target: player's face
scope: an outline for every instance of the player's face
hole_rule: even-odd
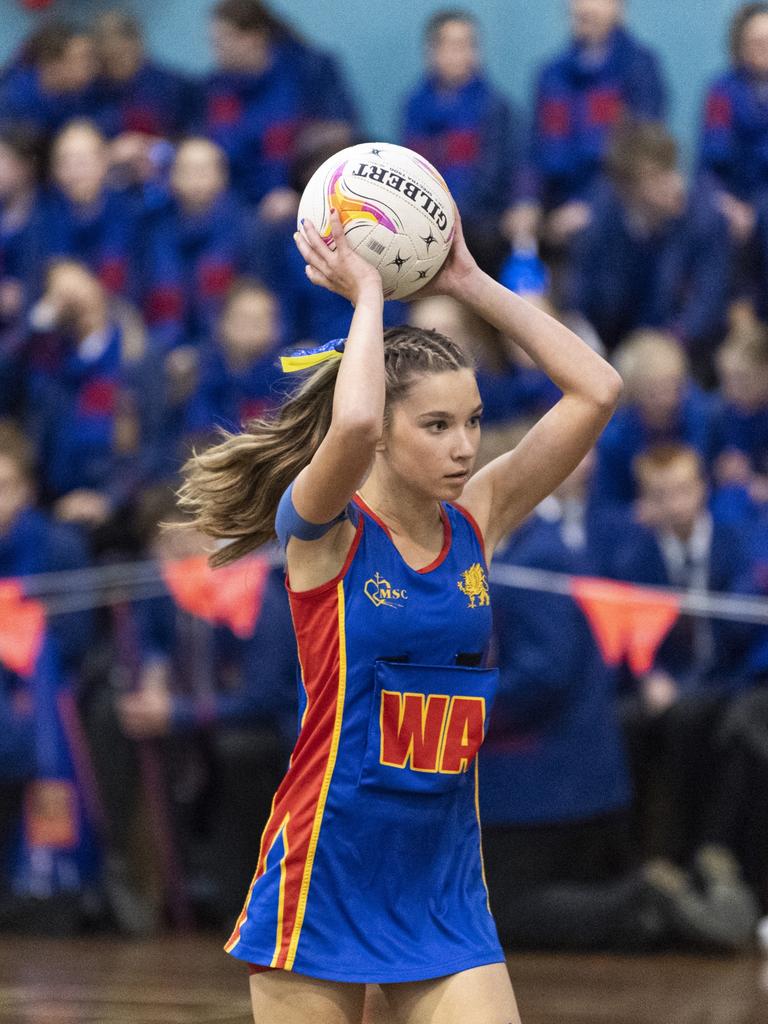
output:
[[[214,19],[211,23],[210,38],[216,64],[221,70],[233,72],[258,72],[269,60],[269,42],[265,34],[254,32],[242,31],[228,21],[221,19]]]
[[[62,92],[78,92],[87,88],[94,80],[98,70],[95,50],[93,42],[89,36],[74,36],[66,47],[60,59],[51,63],[48,67],[49,75],[57,89]]]
[[[686,190],[683,176],[678,169],[660,166],[650,161],[643,161],[639,166],[635,182],[632,188],[632,200],[643,208],[656,220],[664,221],[683,215],[686,203]]]
[[[623,10],[623,0],[570,0],[570,9],[572,33],[575,38],[585,43],[592,44],[602,43],[622,20]]]
[[[768,399],[768,367],[759,365],[737,352],[727,351],[720,354],[717,361],[718,372],[720,380],[721,392],[726,400],[746,411],[755,411],[764,407]]]
[[[480,57],[476,31],[471,23],[458,20],[446,22],[440,29],[429,48],[429,63],[431,69],[444,84],[458,86],[470,80],[476,73],[480,64]]]
[[[742,30],[740,44],[740,60],[753,73],[762,77],[768,77],[768,14],[762,13],[751,17]]]
[[[661,359],[653,366],[648,368],[648,372],[643,374],[634,382],[633,388],[635,404],[640,408],[642,416],[648,426],[664,430],[677,417],[683,397],[686,376],[684,366],[676,360]]]
[[[473,469],[480,441],[480,419],[482,404],[473,371],[468,369],[421,374],[413,383],[406,396],[393,404],[383,442],[389,471],[430,496],[443,500],[458,500]]]

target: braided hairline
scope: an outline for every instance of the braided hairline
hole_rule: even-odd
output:
[[[447,370],[458,370],[467,367],[471,368],[471,364],[461,347],[448,338],[434,330],[410,327],[402,327],[386,330],[384,338],[384,357],[390,387],[404,388],[409,371],[439,372]]]

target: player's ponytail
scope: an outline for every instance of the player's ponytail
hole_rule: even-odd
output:
[[[334,390],[341,360],[336,358],[320,363],[273,417],[248,421],[243,433],[236,434],[220,430],[220,442],[192,456],[183,467],[184,481],[178,493],[180,506],[193,517],[188,525],[211,537],[233,541],[213,554],[209,560],[213,567],[225,565],[275,538],[274,523],[278,502],[287,487],[311,460],[331,425]],[[386,384],[386,408],[405,396],[414,378],[420,374],[471,367],[471,361],[459,345],[434,331],[407,326],[386,330],[384,337]]]

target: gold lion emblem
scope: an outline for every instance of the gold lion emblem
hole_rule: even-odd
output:
[[[462,573],[462,577],[457,584],[458,589],[469,598],[469,608],[490,604],[490,599],[486,574],[480,563],[476,563]]]

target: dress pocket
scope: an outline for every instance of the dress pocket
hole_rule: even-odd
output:
[[[380,660],[375,663],[374,692],[369,722],[366,748],[358,781],[359,786],[386,790],[425,793],[442,793],[461,786],[484,738],[498,679],[498,670],[454,665],[438,666]]]

